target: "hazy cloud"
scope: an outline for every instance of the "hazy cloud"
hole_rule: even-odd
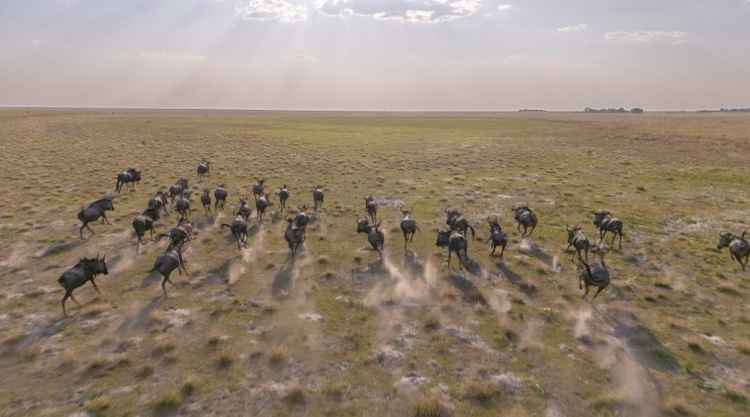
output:
[[[411,23],[441,23],[476,15],[485,5],[484,0],[342,0],[322,0],[317,3],[317,9],[322,13],[329,16],[337,16],[341,17],[354,15],[371,17],[378,20],[396,20]]]
[[[558,28],[557,31],[562,33],[583,32],[587,30],[588,29],[588,25],[584,23],[583,23],[581,24],[580,24],[568,26]]]
[[[617,31],[613,32],[609,32],[605,34],[605,39],[609,41],[614,41],[630,43],[653,43],[657,42],[664,43],[669,43],[675,45],[686,42],[687,34],[686,32],[678,31]]]
[[[277,21],[287,23],[292,23],[306,20],[308,11],[306,6],[291,3],[284,0],[242,0],[236,7],[236,11],[239,17],[246,20],[273,21]]]

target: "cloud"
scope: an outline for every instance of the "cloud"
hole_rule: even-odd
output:
[[[476,15],[487,5],[485,0],[320,0],[316,6],[318,11],[324,15],[342,17],[354,15],[371,17],[377,20],[393,20],[411,23],[443,23]],[[507,10],[511,5],[500,5],[497,10]]]
[[[568,26],[558,28],[557,31],[563,33],[583,32],[588,29],[588,25],[584,23],[580,24]]]
[[[688,33],[680,31],[616,31],[614,32],[609,32],[605,34],[605,39],[609,41],[613,41],[629,43],[669,43],[675,45],[681,44],[686,42]]]
[[[308,15],[308,10],[306,6],[302,5],[293,4],[284,0],[242,0],[236,7],[237,15],[244,20],[275,21],[286,23],[291,23],[305,21]]]
[[[512,9],[513,6],[510,4],[500,4],[499,6],[498,4],[497,10],[502,12],[503,11],[507,11],[511,9]]]

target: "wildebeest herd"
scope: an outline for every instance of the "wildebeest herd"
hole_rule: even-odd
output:
[[[152,240],[170,239],[164,252],[157,257],[151,272],[158,272],[162,277],[162,295],[167,296],[166,286],[173,271],[186,272],[183,247],[192,239],[193,226],[189,219],[191,198],[188,179],[181,177],[167,191],[159,190],[148,202],[147,208],[133,220],[132,225],[136,238],[136,254],[145,242],[146,231]],[[607,235],[611,234],[611,245],[617,244],[622,249],[624,222],[605,210],[593,211],[593,223],[599,234],[598,242],[589,239],[580,225],[566,226],[568,251],[572,251],[572,261],[576,263],[580,289],[585,289],[583,297],[587,296],[590,287],[598,288],[593,299],[610,284],[610,273],[603,259],[609,248],[605,242]],[[437,230],[436,246],[447,249],[447,262],[450,269],[453,254],[457,255],[460,269],[468,261],[469,237],[476,240],[476,231],[469,221],[458,209],[444,209],[447,227]],[[307,224],[319,217],[324,201],[324,190],[320,184],[312,188],[313,214],[309,216],[307,206],[303,205],[288,213],[284,235],[291,257],[295,257],[304,245]],[[98,293],[94,279],[98,274],[108,274],[105,256],[94,258],[82,258],[76,265],[64,272],[57,282],[66,290],[62,302],[63,313],[67,315],[65,305],[68,297],[78,304],[72,291],[90,281]],[[385,240],[378,214],[378,202],[372,195],[365,197],[365,211],[367,216],[357,220],[356,232],[365,234],[369,244],[382,261]],[[248,237],[252,228],[250,219],[252,210],[247,197],[241,197],[230,224],[221,223],[221,229],[228,228],[239,250],[247,246]],[[84,240],[83,229],[95,234],[88,224],[100,219],[109,224],[105,211],[114,210],[113,196],[109,195],[81,209],[77,216],[82,224],[79,230],[80,238]],[[750,247],[745,232],[738,236],[731,233],[721,233],[717,249],[728,247],[731,256],[745,271],[750,255]],[[509,239],[496,215],[487,219],[490,234],[486,241],[490,248],[490,256],[503,258]],[[520,238],[527,238],[533,234],[538,224],[538,215],[527,205],[518,205],[511,208]],[[210,189],[204,188],[200,199],[205,213],[224,210],[229,193],[222,183],[213,191],[213,202]],[[267,208],[273,205],[263,179],[259,178],[251,188],[255,204],[257,226],[261,225]],[[408,245],[420,229],[410,210],[402,208],[401,229],[404,241],[404,250],[408,252]],[[120,193],[127,184],[132,189],[141,179],[141,172],[132,167],[117,175],[115,191]],[[179,215],[176,226],[167,233],[158,234],[154,239],[154,230],[163,214],[168,216],[170,205]],[[291,192],[285,183],[275,194],[278,198],[280,214],[284,215]],[[210,162],[201,160],[196,169],[199,182],[210,174]],[[589,263],[589,252],[599,254],[599,262]]]

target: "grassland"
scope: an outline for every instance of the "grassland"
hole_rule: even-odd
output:
[[[0,110],[0,283],[0,412],[2,416],[547,416],[737,416],[750,414],[750,276],[715,248],[720,230],[739,232],[750,226],[750,116],[739,114],[658,114],[628,115],[540,114],[425,114],[23,110]],[[257,177],[265,177],[272,189],[288,183],[293,207],[310,202],[312,185],[324,184],[327,198],[320,220],[309,227],[305,254],[291,263],[282,234],[285,223],[268,219],[251,237],[250,248],[240,253],[216,225],[229,216],[192,212],[199,232],[187,251],[189,275],[173,275],[176,286],[165,301],[148,272],[164,244],[151,243],[136,257],[130,223],[152,194],[181,176],[187,176],[196,190],[226,183],[232,207]],[[607,256],[614,283],[593,303],[582,301],[565,240],[565,225],[580,223],[593,236],[590,211],[607,208],[626,222],[624,248]],[[444,223],[443,207],[459,207],[485,238],[487,215],[498,215],[512,238],[504,262],[489,257],[482,242],[470,242],[470,256],[481,264],[481,275],[451,273],[434,242],[434,231]],[[367,194],[411,207],[422,228],[412,246],[415,258],[404,258],[396,207],[380,210],[387,234],[385,267],[354,228]],[[57,277],[81,256],[106,253],[111,273],[98,280],[101,297],[88,285],[75,293],[83,308],[69,304],[70,318],[62,318]],[[116,198],[110,225],[94,224],[95,236],[78,241],[78,208],[113,190],[116,173],[131,165],[143,171],[144,181]],[[530,240],[521,241],[511,221],[510,206],[524,201],[537,210],[541,225]],[[211,178],[199,184],[194,169],[201,157],[212,161]],[[174,214],[162,220],[164,232],[177,220]]]

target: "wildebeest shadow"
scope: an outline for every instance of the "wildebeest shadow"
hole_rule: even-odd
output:
[[[487,307],[488,302],[473,282],[465,278],[463,275],[453,273],[448,276],[447,281],[462,293],[464,301],[475,304],[481,304]]]
[[[51,245],[45,249],[41,250],[34,254],[34,259],[39,259],[58,254],[66,252],[76,248],[82,245],[86,241],[78,240],[74,240],[76,241],[56,243]]]
[[[542,262],[551,269],[554,265],[554,258],[548,254],[539,246],[530,240],[523,240],[522,243],[522,247],[521,251],[526,254],[532,257],[536,258]]]
[[[647,327],[643,325],[633,313],[619,310],[613,310],[609,316],[614,328],[614,336],[623,341],[635,360],[642,366],[662,372],[668,372],[672,373],[677,372],[681,369],[681,366],[676,358],[658,339]]]
[[[149,303],[145,304],[137,311],[135,315],[125,319],[121,325],[119,326],[117,331],[121,336],[127,334],[136,329],[144,328],[149,315],[155,310],[160,307],[163,302],[164,298],[160,295],[153,298]]]
[[[506,264],[501,262],[497,264],[498,269],[502,275],[504,277],[513,284],[519,287],[526,295],[531,296],[535,294],[537,290],[536,285],[527,282],[519,275],[510,269]]]
[[[481,264],[475,260],[467,256],[461,259],[461,263],[464,269],[470,273],[476,276],[481,276],[482,272]]]
[[[161,281],[163,277],[162,276],[159,272],[155,271],[150,271],[143,279],[140,288],[143,289]]]
[[[408,272],[414,276],[419,277],[423,277],[425,272],[425,266],[416,253],[410,250],[405,253],[404,258],[404,264]]]
[[[387,275],[387,271],[384,264],[382,260],[379,259],[369,263],[365,266],[358,268],[354,268],[352,271],[352,279],[365,280],[377,276],[383,276]]]
[[[293,285],[294,277],[294,273],[296,261],[296,257],[290,257],[287,261],[275,275],[272,284],[272,295],[275,297],[279,297],[284,296]]]
[[[208,217],[203,217],[199,219],[194,221],[197,230],[203,230],[212,226],[216,223],[216,215]]]

